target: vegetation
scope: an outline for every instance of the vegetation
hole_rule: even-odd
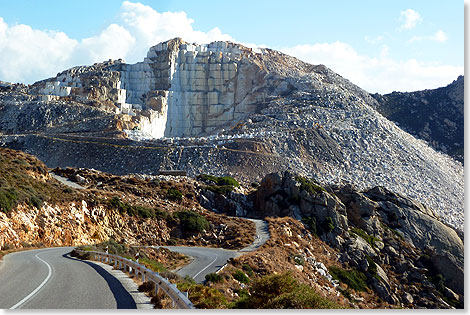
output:
[[[209,223],[205,217],[193,211],[181,211],[176,213],[176,217],[180,219],[180,223],[183,229],[192,232],[202,232],[203,230],[207,230],[209,227]]]
[[[242,270],[245,271],[246,274],[250,277],[252,277],[254,274],[254,272],[252,268],[247,264],[243,264],[242,266]]]
[[[111,209],[115,209],[117,210],[122,214],[127,214],[131,216],[136,216],[144,218],[155,218],[156,214],[154,209],[137,205],[131,205],[127,203],[121,201],[119,197],[115,196],[108,200],[107,204]]]
[[[355,269],[347,270],[334,266],[330,266],[328,269],[333,278],[343,283],[348,284],[349,288],[353,289],[357,291],[367,291],[367,279],[366,275],[362,272]]]
[[[233,192],[234,187],[230,185],[217,186],[213,185],[208,185],[210,186],[205,186],[205,189],[207,189],[215,193],[223,195],[228,195],[232,190]]]
[[[52,182],[38,179],[38,177],[46,178],[48,175],[48,169],[43,163],[34,157],[19,151],[1,148],[0,153],[0,211],[7,213],[11,211],[18,205],[24,203],[36,208],[41,208],[45,200],[53,202],[71,199],[72,196],[57,185]]]
[[[174,188],[169,188],[167,191],[167,197],[168,199],[178,201],[183,199],[183,195],[178,189]]]
[[[231,306],[232,308],[253,309],[326,309],[341,308],[338,304],[322,297],[312,288],[305,284],[300,283],[288,273],[268,275],[254,281],[249,289],[250,294],[245,294],[241,295],[240,299],[234,302]]]
[[[200,174],[197,178],[204,181],[209,182],[211,182],[218,186],[231,186],[238,187],[241,185],[233,178],[228,176],[218,177],[210,175],[204,174]]]
[[[326,192],[325,188],[324,188],[314,181],[315,180],[305,178],[303,177],[298,176],[297,175],[296,180],[301,183],[300,189],[308,191],[310,194],[314,195],[322,192]]]
[[[209,282],[218,283],[223,281],[223,277],[221,275],[214,273],[210,273],[205,276],[206,283],[207,282]]]
[[[303,217],[301,221],[306,225],[308,229],[312,234],[316,236],[318,235],[317,231],[317,227],[316,218],[313,216],[309,216],[311,217]]]
[[[303,256],[299,254],[291,254],[289,258],[297,265],[299,265],[303,266],[305,264],[305,260]]]
[[[376,241],[380,241],[379,239],[372,235],[367,234],[365,231],[359,228],[353,228],[349,231],[361,237],[362,238],[369,244],[373,247],[376,247],[375,243]]]
[[[248,276],[241,270],[237,269],[236,271],[232,273],[233,278],[242,283],[246,284],[250,282],[250,280]]]
[[[218,177],[210,175],[204,174],[198,175],[198,179],[202,180],[206,182],[210,182],[214,184],[205,186],[205,188],[218,194],[227,195],[236,187],[238,187],[241,185],[233,178],[228,176]]]
[[[185,282],[178,283],[177,287],[180,291],[184,291],[189,293],[189,298],[196,308],[203,309],[218,309],[225,308],[227,304],[227,301],[224,295],[218,290],[201,284],[197,284],[193,282],[183,281]]]

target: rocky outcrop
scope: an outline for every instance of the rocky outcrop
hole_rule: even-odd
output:
[[[99,206],[90,206],[83,200],[81,204],[71,203],[60,205],[45,204],[41,208],[37,209],[21,205],[14,211],[7,214],[0,211],[0,250],[33,246],[75,246],[87,244],[94,244],[111,238],[129,245],[154,244],[170,240],[170,231],[164,220],[140,219],[121,214],[115,210],[109,210]]]
[[[409,304],[412,299],[415,305],[435,305],[432,307],[446,307],[436,295],[442,296],[446,293],[432,280],[439,275],[443,277],[445,285],[453,291],[463,295],[464,250],[462,241],[454,230],[443,224],[432,210],[408,198],[398,195],[380,187],[361,192],[351,186],[339,186],[322,187],[313,181],[286,172],[269,174],[261,182],[256,194],[254,211],[247,214],[257,217],[273,216],[277,217],[288,216],[302,220],[310,230],[332,246],[341,252],[340,260],[367,274],[369,283],[381,298],[392,304]],[[409,292],[411,297],[406,294],[412,286],[420,286],[425,291],[435,295]]]
[[[377,101],[375,108],[382,114],[389,119],[398,123],[402,128],[426,141],[436,149],[448,154],[462,163],[464,163],[464,76],[459,76],[456,80],[447,86],[435,89],[412,92],[394,92],[390,94],[382,95],[376,94],[372,95]]]

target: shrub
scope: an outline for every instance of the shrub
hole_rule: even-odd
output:
[[[119,197],[115,196],[110,199],[109,199],[107,203],[110,208],[118,210],[121,214],[127,214],[131,216],[138,216],[144,218],[154,218],[155,216],[155,210],[153,209],[137,205],[131,205],[127,203],[121,201]]]
[[[246,284],[250,282],[250,280],[248,276],[242,271],[240,270],[236,270],[236,271],[232,273],[233,278],[241,282],[242,283]]]
[[[7,213],[12,210],[15,205],[16,207],[18,197],[18,193],[16,189],[14,188],[10,188],[6,189],[2,188],[1,190],[0,188],[0,210],[3,212]]]
[[[302,222],[306,225],[308,229],[312,234],[317,236],[318,235],[317,228],[316,218],[312,216],[310,217],[304,217],[302,218]]]
[[[230,185],[217,186],[213,185],[208,185],[210,186],[205,186],[205,189],[207,189],[213,192],[218,194],[227,196],[232,190],[233,192],[234,187]]]
[[[298,265],[302,265],[302,267],[305,263],[305,261],[302,255],[298,254],[291,254],[290,257],[293,261],[294,263]]]
[[[335,226],[332,218],[328,216],[324,222],[322,224],[322,226],[321,226],[325,233],[328,233],[334,230]]]
[[[340,306],[335,303],[324,298],[317,294],[314,289],[305,284],[301,284],[288,273],[265,276],[254,281],[250,288],[250,295],[245,294],[231,306],[234,308],[255,309],[265,308],[263,309],[281,309],[294,308],[298,309],[315,308],[339,308]]]
[[[29,199],[29,200],[28,204],[38,209],[40,209],[42,206],[44,202],[43,197],[41,196],[31,196]]]
[[[218,283],[223,281],[223,277],[221,275],[214,273],[210,273],[205,276],[205,277],[206,282],[211,282]]]
[[[178,200],[178,201],[183,199],[183,195],[178,189],[174,188],[169,188],[167,191],[167,198],[171,200]]]
[[[187,282],[182,282],[177,285],[178,289],[183,292],[188,292],[190,301],[193,303],[196,308],[201,309],[218,309],[225,308],[227,304],[226,298],[221,292],[216,289],[205,286],[200,284],[196,284]]]
[[[202,174],[198,176],[198,179],[200,179],[207,182],[213,182],[215,185],[220,186],[229,186],[238,187],[241,185],[233,178],[228,176],[218,177],[212,175]]]
[[[155,290],[155,283],[152,281],[147,281],[143,283],[138,287],[138,289],[139,291],[144,292],[151,292]]]
[[[329,272],[333,278],[341,282],[347,284],[351,288],[357,291],[367,291],[367,285],[366,280],[367,278],[365,274],[355,269],[347,270],[333,266],[329,266]]]
[[[359,228],[353,228],[349,231],[361,237],[362,238],[369,244],[373,247],[376,247],[375,242],[378,241],[379,241],[379,239],[372,235],[367,234],[366,232]]]
[[[183,229],[192,232],[202,232],[203,230],[207,230],[209,227],[209,223],[205,217],[193,211],[181,211],[176,213],[176,215],[179,219]]]
[[[298,176],[297,178],[296,176],[296,180],[301,183],[300,189],[305,190],[311,194],[314,195],[322,192],[326,192],[325,188],[324,188],[319,185],[313,180]]]
[[[251,267],[247,264],[243,264],[242,266],[242,270],[245,271],[248,276],[252,277],[254,274],[254,272]]]
[[[139,263],[145,266],[153,271],[158,272],[160,272],[159,273],[167,270],[165,266],[161,263],[157,261],[150,259],[146,257],[143,257],[139,258]]]

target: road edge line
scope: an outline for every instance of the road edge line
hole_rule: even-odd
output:
[[[51,278],[52,274],[52,269],[50,265],[44,260],[39,257],[37,253],[35,256],[38,260],[39,260],[46,264],[46,265],[48,268],[48,274],[44,281],[35,289],[28,295],[16,304],[13,306],[9,308],[11,309],[15,309],[19,307],[27,301],[37,293],[48,281]]]

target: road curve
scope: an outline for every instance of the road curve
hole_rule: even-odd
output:
[[[135,299],[115,276],[111,275],[104,265],[86,261],[78,260],[67,255],[73,248],[69,247],[61,247],[17,252],[6,255],[0,269],[0,308],[7,309],[131,309],[137,308]]]
[[[177,270],[176,273],[182,277],[189,276],[193,278],[197,283],[201,283],[204,281],[207,274],[216,272],[227,263],[230,258],[234,258],[243,255],[243,253],[254,251],[263,245],[269,238],[268,223],[263,220],[245,218],[255,223],[256,227],[256,234],[254,242],[250,245],[238,251],[214,248],[202,247],[170,246],[161,246],[170,250],[184,254],[193,258],[193,261],[189,264]]]

